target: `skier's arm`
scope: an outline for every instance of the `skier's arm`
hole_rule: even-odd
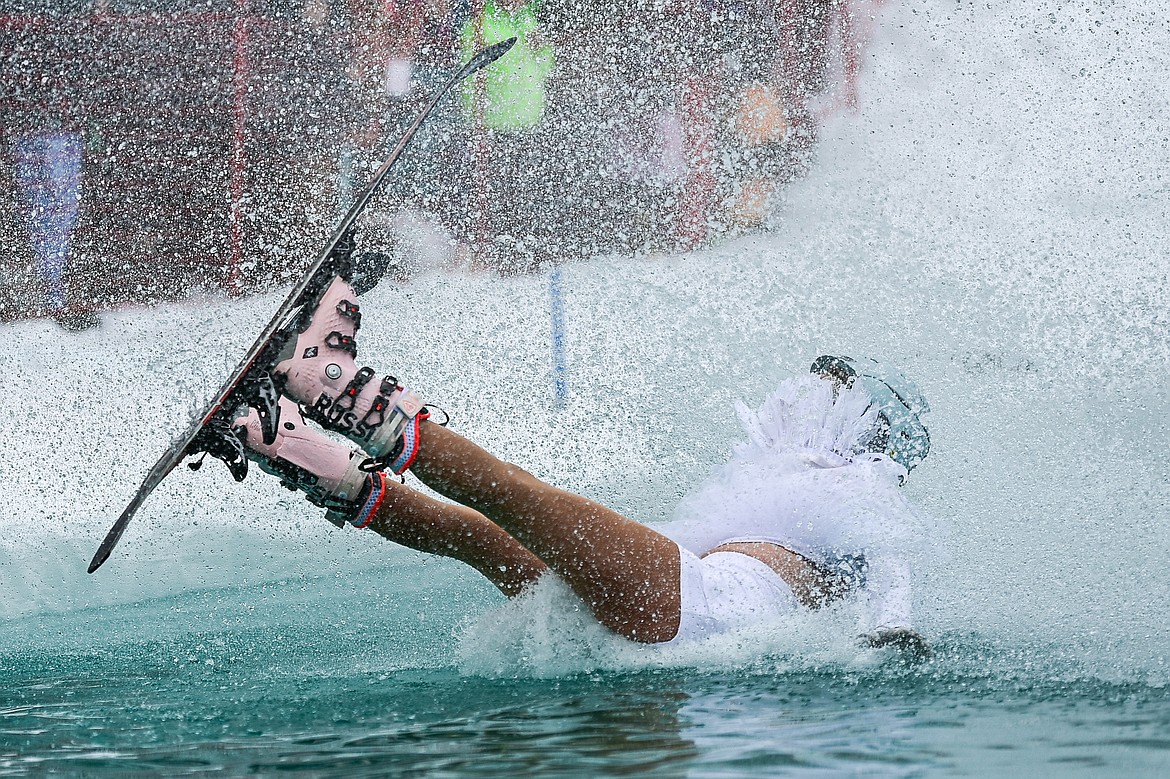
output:
[[[864,645],[875,648],[894,648],[921,659],[928,659],[932,654],[931,645],[912,628],[912,598],[910,566],[903,558],[880,558],[871,562],[866,584],[867,612],[861,640]]]

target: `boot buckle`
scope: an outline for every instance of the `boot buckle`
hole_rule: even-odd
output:
[[[356,358],[357,354],[357,346],[354,338],[336,331],[332,331],[325,339],[325,345],[330,348],[346,352]]]
[[[361,316],[359,305],[347,300],[343,300],[338,303],[337,308],[338,313],[347,318],[351,319],[354,323],[355,330],[360,328]]]
[[[373,369],[367,366],[360,369],[342,392],[336,399],[333,406],[335,412],[342,413],[353,409],[358,395],[374,375]]]

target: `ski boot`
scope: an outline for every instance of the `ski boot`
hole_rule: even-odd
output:
[[[232,422],[230,433],[242,444],[242,452],[264,471],[280,478],[283,487],[304,492],[311,503],[326,509],[326,518],[340,527],[347,523],[362,529],[370,525],[387,491],[386,477],[382,472],[368,470],[369,459],[362,453],[334,440],[306,424],[296,403],[282,396],[278,402],[278,424],[275,439],[272,444],[265,444],[260,416],[252,408]]]
[[[377,468],[387,468],[399,475],[413,464],[419,446],[419,424],[430,416],[420,398],[390,375],[376,380],[374,369],[367,367],[358,368],[356,363],[357,349],[355,338],[361,318],[354,288],[340,275],[325,289],[315,307],[282,349],[273,371],[280,393],[300,403],[306,417],[326,428],[340,433],[368,453]]]

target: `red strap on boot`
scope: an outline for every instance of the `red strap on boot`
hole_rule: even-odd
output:
[[[356,528],[363,529],[369,526],[379,510],[388,491],[388,486],[383,472],[377,471],[370,474],[368,483],[370,488],[370,493],[356,514],[350,521]]]
[[[389,467],[396,474],[402,474],[412,466],[417,456],[421,440],[420,433],[420,422],[430,417],[429,410],[423,409],[408,423],[402,434],[402,447],[400,452],[391,462]]]

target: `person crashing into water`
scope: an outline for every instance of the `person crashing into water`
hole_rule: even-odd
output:
[[[652,529],[587,498],[553,487],[434,421],[420,398],[393,378],[356,365],[356,336],[361,316],[354,287],[340,275],[326,289],[301,332],[287,343],[272,373],[280,390],[275,431],[251,408],[231,426],[250,459],[292,489],[299,489],[336,524],[365,528],[412,549],[458,559],[477,570],[511,598],[550,572],[562,578],[604,627],[627,639],[648,644],[675,644],[856,597],[864,603],[863,644],[891,646],[925,658],[931,648],[911,627],[909,567],[898,552],[916,514],[900,493],[900,484],[929,451],[929,437],[918,416],[928,408],[919,391],[897,371],[873,361],[821,356],[808,375],[785,380],[757,410],[737,409],[749,441],[736,447],[730,461],[679,507],[675,521]],[[408,471],[452,503],[439,500],[388,477]],[[358,450],[307,424],[306,418],[351,440]]]

